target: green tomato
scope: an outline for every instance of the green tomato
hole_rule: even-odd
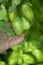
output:
[[[34,18],[34,14],[31,7],[26,3],[22,5],[21,8],[22,14],[30,21],[32,21]]]
[[[26,30],[30,29],[30,24],[28,20],[24,17],[22,17],[22,23],[24,30]]]
[[[15,33],[19,36],[23,33],[23,28],[21,23],[22,23],[21,19],[19,17],[15,17],[13,23],[12,21],[12,26]]]

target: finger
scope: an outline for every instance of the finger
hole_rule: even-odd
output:
[[[21,36],[9,37],[8,38],[9,40],[13,40],[14,38],[14,40],[22,36],[24,37],[25,36],[24,32]]]
[[[10,41],[10,46],[16,45],[17,44],[23,41],[24,39],[24,34],[19,37]]]

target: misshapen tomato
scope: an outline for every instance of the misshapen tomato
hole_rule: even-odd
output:
[[[23,32],[23,28],[21,23],[22,23],[20,18],[19,17],[15,17],[12,23],[12,26],[14,31],[18,36],[22,34]]]
[[[34,18],[34,14],[31,7],[26,3],[22,5],[21,8],[22,14],[30,21],[32,21]]]
[[[30,24],[28,20],[24,17],[22,17],[22,23],[24,30],[26,30],[30,29]]]

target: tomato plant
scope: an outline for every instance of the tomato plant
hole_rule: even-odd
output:
[[[7,65],[5,64],[10,65],[43,65],[43,1],[41,0],[0,0],[0,30],[2,30],[6,32],[8,32],[6,33],[10,36],[15,36],[13,37],[17,36],[21,36],[24,32],[25,35],[24,40],[19,44],[12,47],[4,52],[5,53],[0,54],[0,65]],[[11,24],[11,28],[7,25],[10,23]]]

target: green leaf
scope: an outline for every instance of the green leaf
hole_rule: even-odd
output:
[[[8,32],[6,33],[10,36],[15,36],[15,35],[11,29],[9,28],[7,23],[2,21],[0,21],[0,30],[2,30],[6,32]]]
[[[22,1],[20,0],[13,0],[13,3],[17,5]]]
[[[16,8],[17,5],[20,4],[21,0],[12,0],[12,4],[10,8],[9,9],[10,12],[14,12]]]
[[[7,12],[4,6],[5,5],[1,5],[0,10],[0,20],[7,20]]]
[[[8,2],[8,0],[0,0],[0,2]]]

